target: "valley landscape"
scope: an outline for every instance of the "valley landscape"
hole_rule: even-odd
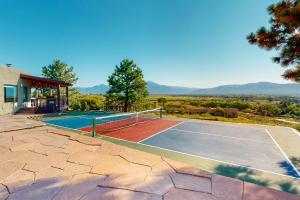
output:
[[[185,87],[177,86],[172,86],[159,84],[148,80],[147,85],[150,94],[155,95],[253,95],[266,96],[270,95],[279,96],[300,96],[300,85],[295,83],[286,84],[282,84],[269,82],[261,82],[244,84],[224,85],[216,87],[208,88]],[[101,84],[96,86],[88,87],[77,87],[81,94],[105,94],[109,88],[109,86],[105,84]]]

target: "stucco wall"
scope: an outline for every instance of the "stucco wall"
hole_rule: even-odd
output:
[[[31,83],[28,81],[24,81],[20,79],[20,71],[19,71],[14,68],[1,65],[0,66],[0,115],[7,114],[12,114],[16,112],[22,107],[23,99],[23,87],[24,85],[28,86],[28,93],[30,93],[30,89]],[[17,102],[4,102],[4,86],[5,84],[10,85],[15,85],[17,86],[18,100]],[[30,95],[29,98],[30,100]]]

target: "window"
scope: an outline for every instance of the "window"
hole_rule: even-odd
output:
[[[28,100],[28,88],[24,86],[23,89],[23,102],[27,102]]]
[[[4,102],[17,102],[17,87],[12,85],[4,85]]]

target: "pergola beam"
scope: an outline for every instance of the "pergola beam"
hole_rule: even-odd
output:
[[[69,92],[68,87],[73,85],[62,81],[55,80],[39,77],[33,76],[25,74],[21,74],[20,77],[20,78],[30,80],[32,83],[32,87],[38,89],[45,88],[49,88],[50,90],[55,89],[56,89],[57,106],[57,110],[59,113],[61,105],[61,100],[60,89],[61,87],[65,87],[66,89],[66,101],[67,107],[69,102],[68,100]]]

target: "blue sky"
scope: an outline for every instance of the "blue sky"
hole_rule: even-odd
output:
[[[79,78],[77,85],[82,86],[91,86],[102,83],[106,83],[107,77],[112,73],[115,66],[124,58],[131,58],[141,67],[144,72],[145,79],[163,84],[200,87],[212,87],[217,85],[267,81],[282,83],[288,83],[280,77],[284,69],[271,61],[271,57],[277,53],[268,52],[257,47],[249,45],[245,39],[248,34],[263,25],[268,25],[269,18],[266,8],[277,0],[180,0],[65,0],[0,0],[0,63],[11,63],[18,68],[34,75],[41,75],[41,67],[50,63],[55,59],[60,59],[73,66]]]

